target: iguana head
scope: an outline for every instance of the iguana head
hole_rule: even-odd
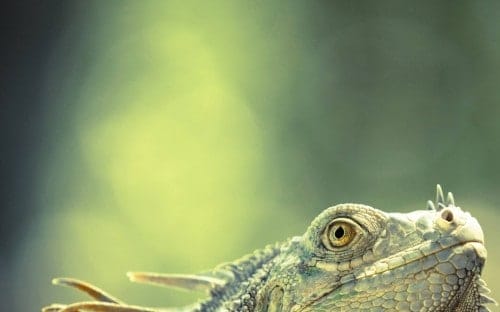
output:
[[[486,257],[483,233],[477,220],[456,206],[450,192],[445,202],[439,185],[436,203],[428,203],[428,210],[416,211],[409,213],[387,213],[361,204],[342,204],[327,209],[314,220],[304,235],[293,240],[274,261],[275,265],[269,275],[271,277],[259,295],[269,311],[379,311],[388,310],[411,311],[487,311],[485,303],[495,302],[486,296],[489,291],[480,276]]]
[[[272,245],[229,263],[222,264],[213,270],[195,275],[164,274],[141,272],[130,273],[129,277],[134,281],[193,290],[204,290],[210,296],[205,300],[183,308],[161,309],[140,307],[127,304],[92,285],[78,280],[65,278],[55,279],[53,283],[74,287],[88,294],[96,300],[65,305],[56,304],[45,308],[45,312],[99,311],[114,312],[157,312],[161,311],[178,312],[269,312],[370,311],[488,311],[486,304],[495,302],[486,295],[489,291],[480,276],[486,257],[483,233],[476,219],[455,205],[453,195],[449,193],[445,202],[442,190],[438,185],[436,202],[428,202],[428,209],[409,213],[387,213],[361,204],[342,204],[327,209],[314,220],[303,236],[293,238],[285,243]]]

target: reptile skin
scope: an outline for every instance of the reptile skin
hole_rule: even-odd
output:
[[[438,184],[436,202],[428,201],[428,209],[405,213],[387,213],[362,204],[342,204],[331,207],[322,212],[311,224],[304,235],[292,238],[285,242],[268,246],[233,262],[220,265],[211,271],[195,275],[160,274],[154,273],[129,273],[129,278],[133,281],[180,288],[206,291],[209,297],[201,302],[183,308],[146,308],[126,304],[91,285],[74,279],[65,278],[55,279],[54,283],[78,288],[93,297],[94,301],[80,302],[68,305],[54,304],[45,308],[43,312],[98,311],[136,312],[179,311],[193,312],[238,311],[244,312],[315,311],[488,311],[487,304],[497,304],[487,296],[488,290],[480,275],[486,259],[483,233],[476,219],[455,205],[453,195],[449,192],[446,201]]]

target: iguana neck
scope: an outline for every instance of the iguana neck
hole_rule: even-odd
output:
[[[258,290],[262,288],[269,276],[269,272],[273,265],[272,260],[281,253],[279,251],[289,243],[287,242],[267,246],[241,258],[232,262],[219,265],[212,273],[216,276],[220,276],[227,280],[227,284],[221,287],[215,287],[210,292],[210,299],[201,303],[194,311],[206,312],[221,311],[254,311],[257,303],[256,297]]]

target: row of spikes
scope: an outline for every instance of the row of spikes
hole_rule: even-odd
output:
[[[442,188],[440,184],[437,184],[436,189],[436,198],[435,203],[430,200],[427,203],[427,208],[428,210],[439,211],[448,206],[455,206],[455,202],[453,194],[450,192],[447,193],[446,201],[445,201],[443,192]],[[437,210],[436,208],[437,205]]]

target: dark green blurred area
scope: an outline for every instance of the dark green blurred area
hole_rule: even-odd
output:
[[[377,2],[157,1],[93,1],[68,4],[65,20],[46,63],[42,99],[45,104],[41,119],[46,133],[44,149],[36,156],[39,170],[34,173],[36,215],[15,245],[12,264],[2,272],[12,281],[13,311],[34,311],[51,302],[68,302],[85,298],[69,290],[49,286],[52,276],[71,276],[90,281],[131,303],[157,306],[189,303],[196,296],[129,283],[124,274],[130,270],[188,273],[205,270],[278,240],[303,233],[311,220],[325,207],[342,202],[361,202],[389,212],[424,209],[426,200],[433,198],[436,182],[454,192],[458,205],[474,214],[482,224],[489,254],[484,276],[498,301],[500,249],[498,236],[500,164],[500,2]]]

